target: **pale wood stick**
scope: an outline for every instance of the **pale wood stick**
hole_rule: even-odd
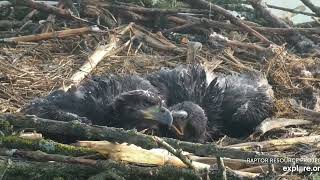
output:
[[[249,142],[237,144],[226,146],[227,148],[231,148],[248,151],[260,149],[258,150],[262,151],[273,151],[278,150],[276,151],[281,151],[292,148],[296,145],[301,143],[310,144],[314,144],[319,142],[320,140],[320,135],[313,135],[315,136],[295,137],[296,138],[278,139],[270,140],[259,142]]]
[[[88,59],[88,61],[83,64],[75,74],[73,74],[71,78],[70,77],[71,83],[69,86],[61,88],[66,91],[73,85],[77,86],[98,64],[99,62],[107,56],[113,55],[117,52],[115,50],[119,47],[119,43],[120,39],[117,35],[112,35],[111,39],[109,44],[105,45],[99,45],[94,52]],[[132,25],[133,24],[129,24],[129,25],[122,29],[122,31],[118,35],[122,35],[129,31],[129,30]]]

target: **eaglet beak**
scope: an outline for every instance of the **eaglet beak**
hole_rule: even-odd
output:
[[[177,122],[177,119],[186,119],[188,117],[188,113],[187,112],[183,110],[176,111],[172,110],[174,111],[171,111],[171,113],[173,117],[176,121],[175,122],[177,123],[172,124],[171,126],[177,135],[183,136],[184,134],[184,129],[180,123],[179,125],[179,121]]]
[[[170,126],[172,125],[173,119],[173,118],[170,112],[167,108],[160,106],[153,106],[143,110],[142,109],[143,117],[145,120],[149,120],[154,121],[158,123],[163,124]]]

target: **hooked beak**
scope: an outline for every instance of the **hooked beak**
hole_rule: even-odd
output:
[[[181,126],[184,126],[180,123],[180,119],[186,119],[188,117],[188,113],[187,112],[183,110],[179,110],[177,111],[173,110],[172,112],[171,110],[171,115],[172,113],[173,118],[176,123],[173,123],[171,127],[178,136],[183,136],[184,134],[184,128]]]
[[[149,120],[162,124],[166,125],[171,126],[173,121],[173,118],[170,112],[167,108],[160,106],[153,106],[146,109],[142,110],[143,117],[145,120]]]
[[[171,126],[177,135],[183,136],[184,134],[184,130],[181,126],[177,125],[179,126],[175,126],[173,123]]]

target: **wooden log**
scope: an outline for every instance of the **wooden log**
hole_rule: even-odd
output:
[[[137,165],[148,166],[161,166],[170,165],[179,168],[190,168],[186,164],[179,159],[179,158],[172,155],[167,151],[163,149],[161,152],[158,148],[157,151],[153,149],[149,150],[142,148],[133,144],[122,143],[122,144],[107,142],[109,141],[80,141],[75,144],[78,146],[92,149],[100,153],[105,157],[112,160],[119,162],[123,162]],[[209,170],[210,165],[205,164],[193,161],[194,162],[190,162],[195,170],[200,170],[200,171],[205,169]]]
[[[92,155],[99,151],[106,156],[111,159],[116,161],[120,161],[131,162],[137,159],[137,157],[132,157],[130,160],[128,155],[123,153],[122,149],[131,149],[134,156],[141,148],[134,145],[122,144],[116,144],[104,141],[80,141],[74,144],[80,147],[58,143],[51,140],[41,139],[26,139],[16,136],[5,136],[0,138],[0,142],[2,146],[8,149],[19,149],[35,151],[38,150],[50,154],[57,154],[69,156],[87,156]],[[170,165],[181,167],[186,167],[180,160],[176,158],[168,155],[170,153],[163,153],[164,149],[160,155],[159,149],[152,149],[150,150],[144,150],[147,151],[158,153],[153,156],[160,157],[161,161],[157,165]],[[185,153],[192,161],[198,169],[205,168],[209,168],[202,164],[208,164],[208,165],[216,163],[216,158],[212,157],[201,157],[192,155],[188,155],[191,153]],[[224,159],[225,165],[233,169],[242,169],[247,167],[251,164],[244,160],[232,159]],[[138,159],[142,166],[142,161]]]
[[[51,161],[55,161],[52,163],[57,163],[61,165],[67,164],[71,164],[75,166],[84,165],[83,167],[90,167],[91,170],[98,170],[98,172],[107,171],[111,170],[118,172],[120,176],[123,176],[128,178],[133,179],[144,177],[155,178],[162,178],[166,179],[172,177],[176,177],[186,179],[200,179],[200,177],[194,174],[192,170],[187,169],[183,168],[175,168],[172,166],[148,167],[136,166],[117,162],[109,160],[95,160],[79,158],[53,154],[47,154],[40,151],[29,151],[17,150],[9,151],[5,149],[0,149],[0,154],[4,156],[13,156],[13,157],[17,156],[29,159],[30,160],[44,162]],[[44,166],[41,168],[39,167],[35,170],[41,171],[41,169],[45,168],[51,165],[51,163],[40,163]],[[86,173],[92,174],[83,169]],[[0,158],[0,167],[2,162]],[[78,173],[74,172],[74,176]],[[20,166],[17,164],[18,168]]]
[[[77,122],[66,122],[50,120],[28,115],[22,115],[4,114],[0,116],[0,123],[9,122],[13,127],[18,128],[30,128],[34,129],[38,132],[40,132],[44,135],[54,135],[69,137],[76,137],[76,139],[89,140],[107,140],[112,142],[116,142],[123,143],[125,142],[134,144],[142,147],[148,149],[153,148],[157,148],[158,144],[154,141],[153,136],[146,135],[135,131],[136,130],[125,130],[117,128],[98,126],[92,126],[85,124]],[[205,144],[186,142],[173,139],[169,138],[163,138],[163,140],[175,148],[180,148],[185,151],[193,153],[200,156],[214,156],[227,157],[237,159],[260,158],[272,158],[283,157],[280,155],[274,156],[265,154],[261,154],[255,151],[247,152],[232,148],[219,147],[213,143],[209,144]],[[302,165],[316,165],[313,163],[298,162]]]
[[[86,179],[102,171],[102,170],[91,166],[78,164],[73,164],[54,162],[40,162],[23,160],[7,156],[0,156],[0,171],[5,179],[32,179],[36,177],[40,177],[43,179],[53,179],[57,178],[70,179]]]
[[[151,167],[129,165],[125,163],[121,162],[106,160],[98,160],[86,159],[79,157],[72,157],[60,155],[51,154],[47,154],[40,151],[29,151],[17,150],[9,151],[5,149],[0,149],[0,155],[13,156],[17,155],[20,157],[27,158],[32,160],[41,161],[52,161],[65,163],[72,164],[81,164],[85,165],[92,166],[98,169],[108,170],[111,168],[123,172],[119,175],[130,177],[130,178],[135,177],[147,176],[154,178],[159,178],[159,175],[166,179],[170,178],[174,178],[182,179],[186,178],[197,179],[201,180],[203,176],[207,176],[209,164],[205,170],[195,172],[191,170],[184,168],[178,168],[170,165]],[[234,171],[228,168],[226,174],[226,176],[228,172],[229,175],[243,178],[247,178],[251,179],[256,178],[259,174],[238,171]]]
[[[3,148],[4,147],[5,147],[9,149],[15,149],[36,150],[40,150],[44,152],[52,154],[52,153],[65,155],[72,156],[82,156],[91,154],[95,154],[97,152],[90,149],[81,147],[77,147],[69,145],[58,143],[51,140],[41,139],[36,140],[26,139],[16,136],[3,136],[1,137],[0,138],[0,142]]]

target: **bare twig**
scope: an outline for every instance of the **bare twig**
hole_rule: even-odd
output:
[[[195,27],[197,26],[201,24],[202,23],[187,23],[180,26],[177,26],[169,29],[163,30],[162,33],[178,32],[180,31],[189,30],[187,29]]]
[[[317,14],[318,17],[320,17],[320,7],[315,6],[310,0],[299,0],[310,9]]]
[[[219,170],[221,174],[221,179],[223,180],[227,180],[227,175],[225,166],[222,158],[221,157],[217,157],[217,162]]]
[[[229,19],[232,23],[244,29],[249,32],[255,36],[263,42],[267,44],[272,44],[272,42],[270,41],[265,37],[244,23],[238,18],[236,17],[226,10],[219,6],[211,3],[204,0],[183,0],[186,2],[190,4],[191,5],[200,7],[213,10],[213,11],[222,15]]]
[[[267,4],[268,7],[274,9],[276,9],[289,12],[297,14],[302,14],[304,15],[317,17],[318,15],[316,14],[302,11],[294,10],[296,9],[291,9],[283,7],[280,7],[269,4]]]
[[[166,149],[171,153],[177,157],[183,162],[190,168],[196,171],[196,167],[193,166],[195,165],[193,165],[191,160],[186,156],[182,154],[182,150],[181,149],[177,150],[175,149],[167,143],[160,138],[155,136],[154,135],[153,139],[162,146]]]
[[[314,44],[311,40],[306,37],[302,35],[297,31],[294,31],[286,36],[289,42],[293,44],[298,52],[303,53],[310,51],[318,51],[319,47]],[[286,28],[291,28],[286,22],[282,20],[270,12],[264,4],[262,4],[262,0],[252,0],[248,1],[250,2],[253,8],[260,12],[264,19],[268,21],[269,23],[275,27]]]

